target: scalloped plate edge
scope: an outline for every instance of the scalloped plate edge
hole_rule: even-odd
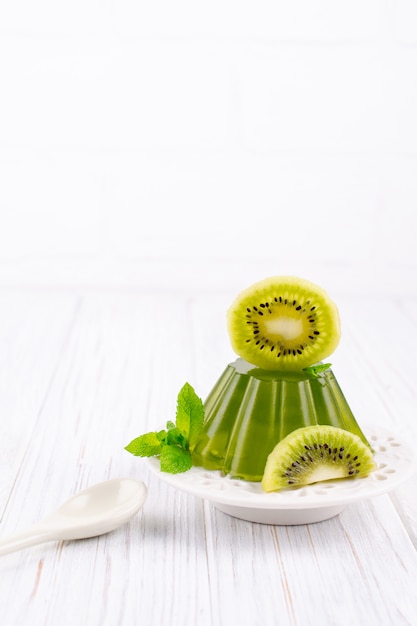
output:
[[[335,481],[329,481],[274,493],[264,493],[260,484],[231,478],[216,471],[212,471],[199,467],[194,467],[184,474],[168,474],[160,471],[158,458],[146,458],[147,467],[163,481],[183,491],[208,500],[222,509],[240,509],[238,517],[242,517],[242,510],[252,509],[262,511],[265,517],[265,511],[327,509],[336,509],[355,501],[380,495],[393,489],[410,477],[416,467],[416,458],[407,443],[396,435],[380,428],[372,427],[366,429],[366,434],[375,450],[375,460],[378,468],[367,477],[356,479],[342,479]],[[252,511],[249,517],[254,517]]]

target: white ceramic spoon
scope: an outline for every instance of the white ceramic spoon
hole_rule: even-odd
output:
[[[140,481],[126,478],[120,478],[102,482],[80,492],[64,503],[56,510],[30,529],[13,535],[0,541],[0,556],[27,547],[54,540],[72,540],[88,538],[105,534],[117,528],[129,520],[144,504],[147,494],[146,486]]]

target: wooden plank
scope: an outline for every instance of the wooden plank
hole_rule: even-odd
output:
[[[0,293],[0,450],[0,520],[2,516],[14,482],[19,471],[47,396],[53,382],[60,356],[75,318],[77,306],[77,298],[73,295],[54,294],[18,293],[11,291]]]
[[[411,543],[387,497],[381,497],[371,502],[349,506],[341,515],[325,522],[306,526],[282,527],[264,526],[231,519],[218,512],[213,513],[211,531],[207,533],[211,591],[215,596],[213,606],[218,607],[214,622],[222,625],[233,624],[273,623],[279,616],[279,623],[287,625],[314,623],[318,615],[322,624],[366,623],[374,625],[413,624],[417,602],[415,579],[417,572],[416,556]]]
[[[343,387],[361,424],[375,424],[387,428],[410,443],[417,440],[415,368],[411,349],[417,344],[417,322],[413,299],[401,301],[387,299],[362,299],[343,301],[342,307],[345,321],[341,344],[335,356]],[[413,544],[417,547],[417,528],[416,469],[414,476],[390,494],[393,502],[409,533]],[[384,311],[382,319],[375,315],[376,310]],[[388,322],[389,331],[385,332]]]

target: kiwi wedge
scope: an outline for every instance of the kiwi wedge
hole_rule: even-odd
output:
[[[292,488],[323,481],[344,478],[354,478],[366,476],[376,468],[372,451],[362,441],[358,436],[343,429],[326,425],[314,425],[296,429],[279,442],[268,456],[262,481],[262,489],[267,492],[278,491],[285,488]]]
[[[240,293],[227,311],[227,324],[232,347],[239,357],[258,367],[273,370],[297,371],[315,364],[330,355],[338,345],[340,337],[340,324],[338,310],[335,304],[322,288],[304,279],[291,276],[277,276],[262,280]]]

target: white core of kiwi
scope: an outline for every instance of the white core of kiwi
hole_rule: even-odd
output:
[[[285,340],[290,341],[302,336],[303,332],[303,326],[302,322],[303,321],[288,317],[282,316],[280,318],[276,318],[269,320],[265,320],[264,325],[268,333],[281,337]]]
[[[340,466],[336,466],[332,467],[323,465],[315,468],[309,473],[308,478],[308,484],[313,483],[320,482],[328,480],[332,480],[346,477],[346,472],[345,468]]]

